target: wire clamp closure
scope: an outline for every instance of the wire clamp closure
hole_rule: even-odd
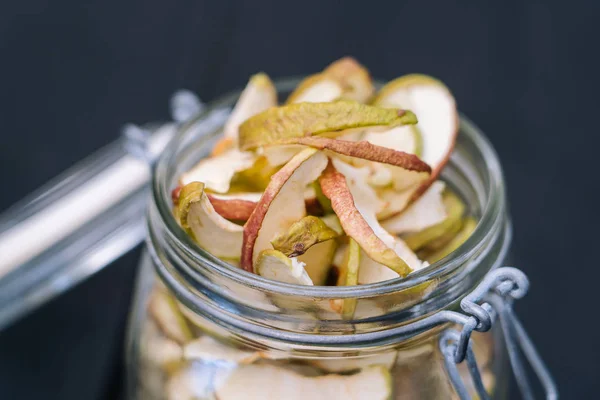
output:
[[[445,330],[440,337],[439,345],[450,380],[461,400],[466,400],[471,398],[456,366],[466,360],[467,368],[480,400],[489,400],[490,396],[485,389],[472,347],[471,335],[473,331],[484,332],[489,331],[496,320],[500,322],[513,372],[524,400],[533,400],[534,396],[521,357],[522,352],[540,381],[545,392],[545,399],[558,400],[558,390],[548,370],[513,310],[514,301],[523,297],[528,292],[529,282],[524,272],[512,267],[503,267],[491,271],[473,292],[464,297],[460,304],[461,308],[468,316],[461,330],[450,328]]]

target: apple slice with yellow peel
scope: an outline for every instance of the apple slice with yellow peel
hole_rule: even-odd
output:
[[[356,168],[334,159],[329,164],[320,178],[320,182],[324,194],[331,200],[332,206],[346,234],[355,240],[369,257],[375,261],[388,267],[401,276],[406,276],[412,271],[411,267],[407,264],[395,250],[394,238],[378,223],[376,216],[376,193],[359,176],[357,180]]]
[[[217,156],[204,159],[199,162],[195,167],[181,175],[179,182],[182,186],[192,182],[204,182],[205,188],[218,193],[227,193],[230,188],[230,184],[232,179],[236,173],[252,167],[255,162],[255,157],[252,153],[246,152],[241,152],[236,149],[231,149]]]
[[[246,365],[234,370],[216,389],[216,397],[220,400],[239,400],[242,393],[245,399],[268,400],[330,400],[334,399],[355,400],[367,399],[372,400],[388,400],[392,394],[392,379],[388,369],[381,366],[366,367],[356,374],[348,375],[331,374],[317,377],[307,377],[287,369],[270,365]]]
[[[435,181],[427,190],[424,194],[400,214],[382,222],[382,226],[389,232],[396,235],[405,233],[418,232],[444,221],[447,217],[445,206],[442,197],[442,193],[446,185],[441,181]]]
[[[375,99],[374,104],[384,107],[404,107],[409,108],[415,112],[419,119],[417,127],[420,133],[422,142],[422,153],[421,158],[433,168],[430,184],[436,179],[449,158],[454,146],[458,130],[459,120],[455,100],[448,88],[437,79],[425,75],[413,74],[401,77],[391,81],[382,88]]]
[[[243,228],[240,226],[229,221],[218,214],[204,191],[204,185],[199,182],[192,182],[181,189],[177,211],[180,225],[188,232],[201,247],[215,256],[220,258],[239,259],[241,251],[243,236]]]
[[[238,349],[229,344],[225,344],[207,335],[204,335],[187,343],[183,350],[183,356],[188,360],[196,360],[204,362],[216,362],[220,361],[235,364],[250,364],[260,358],[260,353],[256,351],[246,351]]]
[[[305,269],[305,264],[298,261],[296,257],[289,258],[281,252],[276,250],[263,250],[257,258],[255,268],[257,274],[266,278],[286,283],[305,285],[314,285]]]
[[[316,135],[340,136],[350,129],[367,127],[384,126],[391,127],[417,123],[416,117],[411,111],[398,109],[384,108],[366,105],[351,101],[338,101],[330,103],[300,103],[271,108],[248,119],[239,127],[239,145],[242,150],[250,150],[266,145],[279,143],[286,139]]]
[[[162,332],[169,338],[180,344],[183,344],[192,339],[192,333],[185,319],[181,313],[175,299],[164,290],[153,289],[148,305],[148,311]]]
[[[442,201],[447,217],[442,221],[434,225],[417,232],[404,235],[403,238],[411,249],[415,251],[420,249],[437,239],[442,239],[442,243],[446,243],[450,240],[441,238],[448,234],[453,235],[461,226],[461,220],[466,208],[463,203],[455,194],[447,189],[442,195]]]
[[[284,233],[275,237],[270,241],[274,249],[282,252],[288,257],[296,257],[303,254],[314,245],[336,238],[338,234],[326,225],[320,218],[313,216],[306,216],[291,225],[289,229]]]
[[[271,180],[257,206],[244,226],[241,265],[243,269],[252,272],[254,263],[260,252],[267,249],[272,249],[270,241],[278,235],[286,231],[293,223],[306,216],[306,209],[304,197],[305,188],[312,182],[317,179],[327,164],[327,157],[322,153],[314,149],[308,148],[294,156],[288,163],[272,176]]]
[[[354,286],[358,284],[358,277],[360,261],[360,248],[357,242],[351,238],[347,247],[343,262],[339,272],[337,286]],[[352,319],[356,308],[357,300],[356,298],[348,298],[344,299],[333,299],[332,308],[341,313],[343,319]]]
[[[343,88],[339,81],[332,76],[323,73],[319,73],[308,77],[303,80],[290,95],[285,104],[289,104],[305,102],[310,102],[314,103],[319,102],[330,102],[340,98],[343,93]]]
[[[431,263],[437,262],[450,254],[456,250],[468,239],[475,229],[477,225],[477,221],[471,217],[467,217],[463,223],[461,229],[454,238],[441,248],[434,252],[425,256],[424,258]]]
[[[277,92],[273,83],[267,75],[263,73],[259,73],[252,76],[247,85],[241,94],[224,127],[224,138],[230,140],[235,146],[238,138],[238,129],[241,124],[249,118],[271,107],[277,106]]]
[[[360,102],[365,104],[373,95],[375,90],[373,84],[369,71],[352,57],[344,57],[329,65],[323,72],[326,75],[333,78],[342,85],[343,91],[342,97]]]

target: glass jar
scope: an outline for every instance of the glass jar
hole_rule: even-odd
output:
[[[172,215],[171,192],[179,175],[208,154],[221,133],[220,128],[237,97],[238,92],[214,103],[208,110],[184,125],[156,164],[152,180],[152,194],[148,214],[147,253],[142,260],[128,332],[127,349],[128,390],[131,399],[322,399],[436,399],[457,398],[441,343],[445,340],[441,335],[460,320],[438,318],[461,310],[460,300],[474,290],[489,271],[505,264],[511,237],[502,173],[496,154],[489,143],[473,124],[463,117],[455,150],[441,177],[464,199],[470,214],[479,218],[476,230],[459,249],[444,259],[405,278],[353,287],[300,286],[271,281],[229,265],[199,248],[178,225]],[[501,329],[495,326],[488,332],[473,332],[471,343],[484,387],[496,399],[506,398],[506,383],[509,370]],[[334,310],[335,303],[346,298],[357,298],[356,312],[352,320],[346,320]],[[477,394],[464,361],[457,369],[464,382],[462,397]],[[277,83],[278,90],[285,95],[296,85],[297,79]],[[470,329],[485,331],[479,319]]]

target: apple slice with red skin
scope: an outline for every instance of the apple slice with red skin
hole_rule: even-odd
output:
[[[438,177],[441,171],[448,161],[453,150],[458,132],[459,120],[455,99],[449,89],[440,81],[430,76],[419,74],[413,74],[400,77],[387,83],[379,92],[373,102],[376,106],[387,107],[404,107],[412,109],[420,120],[416,126],[420,133],[422,144],[422,153],[421,158],[432,167],[432,173],[430,179],[419,187],[413,195],[413,200],[423,194],[427,189]]]
[[[401,276],[407,276],[412,270],[408,265],[390,246],[388,242],[393,241],[393,237],[382,228],[376,220],[375,211],[367,194],[360,193],[357,189],[353,195],[346,180],[346,177],[335,168],[331,160],[319,180],[324,194],[331,200],[333,210],[337,215],[346,234],[354,239],[368,256],[375,261],[388,267]],[[361,198],[355,198],[359,194]]]
[[[267,249],[272,249],[270,242],[274,237],[286,231],[292,224],[305,216],[306,212],[304,193],[306,186],[317,179],[327,164],[327,157],[316,149],[308,148],[296,155],[276,173],[272,177],[270,182],[253,212],[244,226],[241,260],[241,266],[245,271],[254,272],[254,264],[260,252]]]

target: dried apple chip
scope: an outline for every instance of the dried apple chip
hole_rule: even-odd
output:
[[[356,374],[348,375],[331,374],[317,377],[307,377],[287,369],[270,365],[246,365],[234,370],[219,386],[216,391],[216,395],[219,400],[238,400],[242,392],[246,398],[252,399],[271,400],[303,400],[307,399],[316,400],[329,400],[333,399],[358,400],[362,399],[377,400],[388,400],[392,394],[392,380],[388,369],[381,366],[366,367]]]
[[[423,195],[400,214],[382,222],[382,226],[388,231],[393,234],[400,234],[414,232],[418,232],[444,221],[447,217],[446,211],[442,197],[442,193],[445,187],[444,182],[438,181],[432,184]]]
[[[266,278],[286,283],[305,285],[314,285],[305,269],[305,264],[298,261],[296,257],[289,258],[284,254],[276,250],[263,250],[257,258],[255,269],[257,274]]]
[[[267,75],[263,73],[259,73],[251,77],[247,85],[241,94],[224,127],[224,139],[229,141],[234,145],[237,143],[239,126],[249,118],[271,107],[277,106],[277,92],[273,83]]]
[[[326,223],[319,218],[314,216],[306,216],[291,225],[289,229],[284,233],[275,237],[270,241],[274,249],[282,252],[288,257],[296,257],[303,254],[314,245],[336,238],[338,235],[335,231],[327,226]]]
[[[239,259],[241,251],[243,236],[243,228],[240,226],[229,221],[218,214],[204,191],[204,185],[199,182],[194,182],[184,186],[181,190],[177,212],[180,225],[189,232],[189,233],[200,246],[215,256],[220,258]]]
[[[370,106],[351,101],[339,101],[330,103],[300,103],[271,108],[246,120],[239,128],[239,144],[241,149],[250,150],[267,145],[281,142],[286,139],[326,134],[336,136],[347,133],[348,129],[378,126],[386,126],[390,127],[417,123],[416,117],[411,111],[405,110]]]
[[[361,178],[356,176],[356,169],[338,160],[331,161],[320,178],[320,182],[324,194],[331,200],[333,208],[346,234],[354,239],[369,257],[375,261],[388,267],[401,276],[405,276],[412,271],[411,267],[407,264],[395,250],[394,238],[386,231],[381,226],[377,220],[374,201],[377,197],[374,191]],[[338,169],[342,169],[343,173],[339,173]]]
[[[204,159],[198,163],[195,167],[181,175],[179,182],[182,187],[192,182],[203,182],[206,189],[219,193],[227,193],[230,188],[231,180],[237,172],[243,171],[253,166],[255,162],[255,157],[252,153],[246,152],[241,152],[236,149],[230,149],[220,155]]]
[[[395,79],[384,86],[379,92],[373,104],[385,107],[407,107],[414,111],[419,119],[417,126],[422,142],[422,159],[433,168],[430,184],[436,179],[449,158],[454,146],[458,130],[458,114],[454,98],[449,90],[443,83],[436,79],[425,75],[413,74]]]
[[[306,212],[304,193],[306,186],[318,178],[327,163],[327,157],[321,152],[309,148],[296,155],[281,169],[274,175],[254,211],[244,226],[244,230],[241,263],[242,269],[253,272],[253,264],[261,251],[272,248],[270,241],[276,236],[286,231],[292,224],[305,216]]]
[[[375,90],[373,84],[369,71],[352,57],[344,57],[329,65],[322,73],[333,78],[341,84],[343,89],[342,97],[348,99],[354,100],[363,103],[367,102],[373,95]]]

